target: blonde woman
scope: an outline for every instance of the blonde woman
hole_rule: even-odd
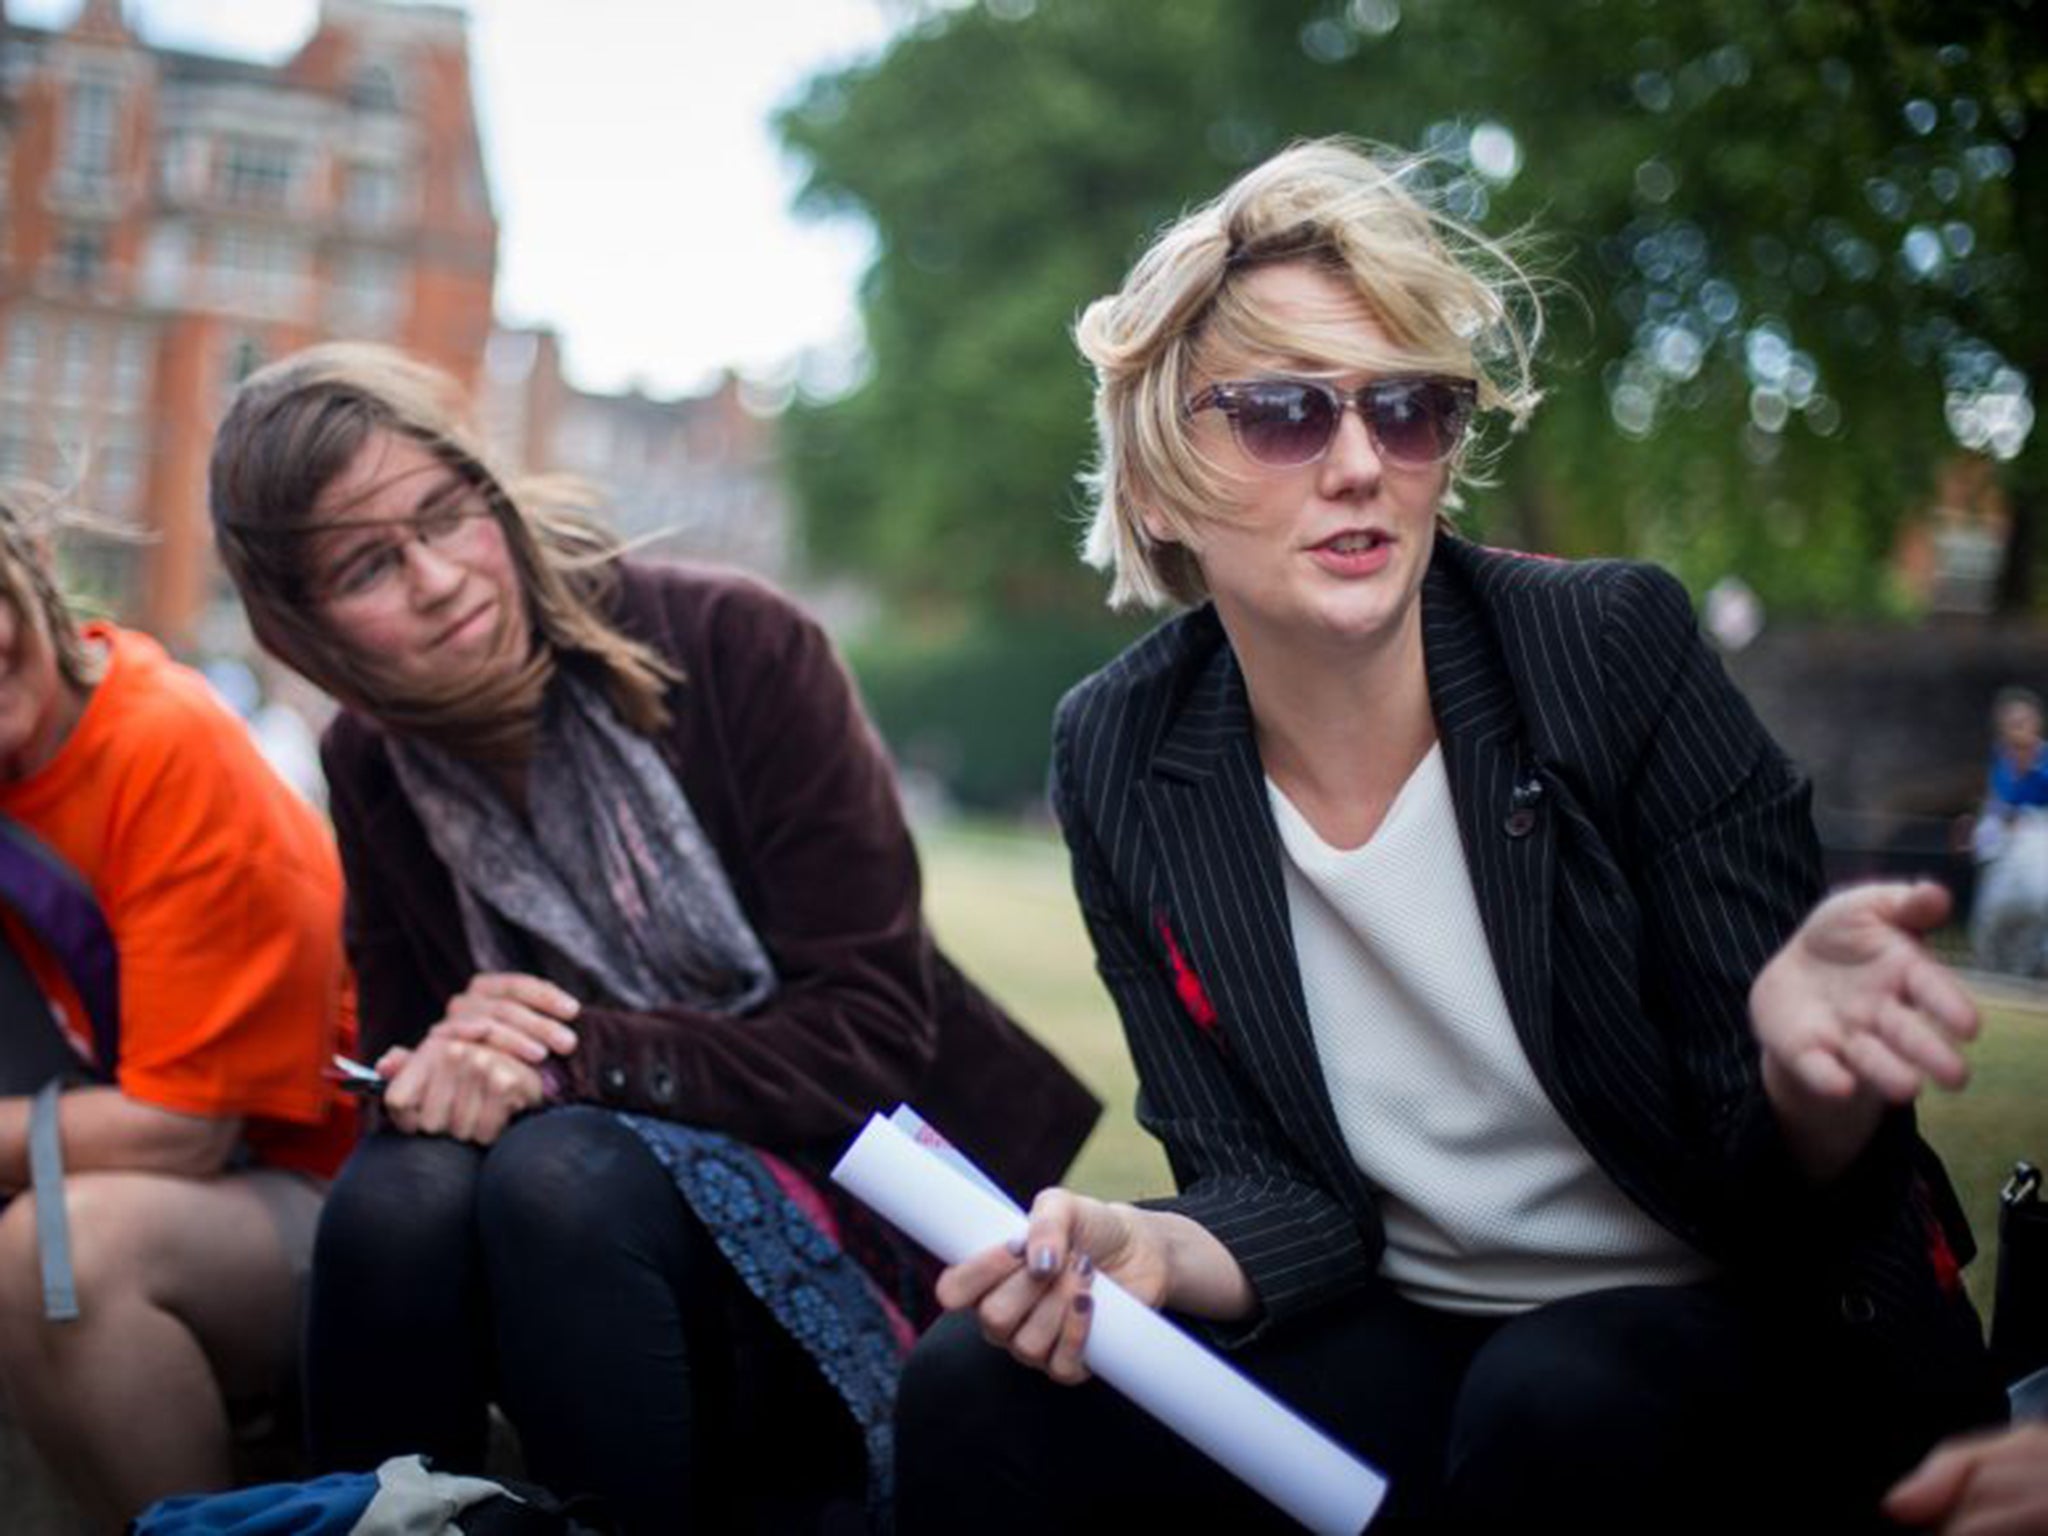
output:
[[[1662,1530],[1872,1520],[1881,1489],[1942,1431],[1998,1412],[1973,1315],[1955,1277],[1970,1238],[1905,1106],[1923,1082],[1959,1083],[1974,1012],[1917,941],[1946,905],[1933,889],[1872,888],[1822,906],[1807,791],[1700,641],[1683,589],[1653,566],[1537,560],[1467,543],[1444,520],[1481,415],[1527,416],[1535,322],[1529,284],[1506,254],[1429,211],[1417,168],[1328,141],[1288,149],[1167,230],[1077,331],[1096,373],[1099,449],[1089,557],[1112,574],[1112,600],[1189,608],[1071,693],[1055,722],[1055,799],[1099,964],[1137,1059],[1140,1117],[1165,1143],[1179,1192],[1139,1208],[1051,1190],[1034,1204],[1027,1241],[949,1269],[938,1293],[954,1309],[913,1358],[900,1411],[905,1531],[1125,1528],[1180,1512],[1235,1530],[1278,1518],[1097,1385],[1077,1392],[1096,1271],[1212,1332],[1246,1367],[1392,1473],[1391,1516],[1518,1528]]]
[[[822,632],[772,589],[729,572],[631,562],[539,488],[508,486],[470,439],[451,381],[387,350],[330,345],[283,360],[243,384],[214,447],[210,493],[223,554],[262,642],[345,706],[322,746],[349,892],[347,943],[362,985],[365,1036],[384,1078],[383,1122],[339,1179],[315,1252],[308,1358],[310,1430],[321,1462],[352,1467],[420,1449],[459,1469],[480,1458],[488,1401],[505,1407],[539,1480],[562,1494],[598,1494],[628,1532],[711,1528],[887,1501],[889,1412],[900,1354],[929,1306],[928,1275],[889,1235],[834,1199],[820,1172],[869,1112],[911,1098],[972,1136],[1003,1179],[1027,1191],[1064,1168],[1096,1112],[1084,1090],[938,953],[920,917],[917,864],[882,750]]]

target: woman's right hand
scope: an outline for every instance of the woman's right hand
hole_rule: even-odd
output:
[[[577,1035],[566,1024],[580,1013],[580,1002],[566,991],[541,977],[520,973],[477,973],[464,990],[449,1001],[442,1020],[429,1032],[465,1042],[486,1045],[537,1066],[551,1055],[567,1055],[577,1047]]]
[[[544,1083],[536,1067],[492,1046],[460,1040],[436,1030],[414,1048],[393,1047],[377,1060],[376,1071],[388,1081],[381,1101],[386,1118],[405,1134],[446,1135],[485,1146],[492,1144],[516,1115],[543,1102]]]
[[[1090,1375],[1082,1357],[1093,1312],[1092,1277],[1099,1269],[1141,1302],[1222,1320],[1248,1316],[1256,1302],[1240,1267],[1218,1239],[1184,1216],[1095,1199],[1058,1188],[1042,1192],[1033,1203],[1025,1236],[1011,1244],[989,1249],[943,1271],[937,1284],[937,1299],[950,1310],[974,1309],[985,1338],[1021,1362],[1070,1385]]]
[[[388,1083],[383,1099],[384,1113],[398,1129],[409,1134],[444,1134],[485,1145],[493,1143],[514,1116],[541,1103],[546,1088],[537,1067],[552,1055],[573,1051],[578,1039],[563,1021],[581,1010],[576,999],[544,978],[518,973],[479,973],[449,1003],[443,1017],[414,1048],[394,1047],[375,1064]]]

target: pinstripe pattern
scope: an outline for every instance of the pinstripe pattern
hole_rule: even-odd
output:
[[[1862,1286],[1878,1319],[1906,1322],[1944,1310],[1902,1197],[1909,1158],[1920,1157],[1908,1115],[1896,1116],[1860,1172],[1826,1200],[1802,1195],[1764,1100],[1746,1007],[1750,981],[1821,893],[1808,792],[1700,638],[1683,588],[1654,566],[1527,559],[1441,537],[1422,592],[1428,681],[1462,840],[1494,963],[1522,1046],[1561,1116],[1618,1185],[1659,1222],[1728,1264],[1792,1261],[1821,1287]],[[1121,1012],[1140,1078],[1139,1119],[1164,1142],[1181,1192],[1168,1203],[1210,1227],[1239,1259],[1264,1303],[1263,1325],[1363,1282],[1384,1242],[1369,1188],[1348,1158],[1313,1050],[1244,680],[1211,608],[1173,620],[1068,694],[1056,716],[1053,792],[1101,973]],[[1216,1006],[1215,1038],[1194,1024],[1172,982],[1168,933]]]

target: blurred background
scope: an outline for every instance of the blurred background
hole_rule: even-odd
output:
[[[1082,1176],[1117,1193],[1157,1183],[1161,1166],[1128,1124],[1129,1077],[1041,811],[1048,718],[1059,693],[1143,627],[1111,616],[1074,554],[1089,388],[1067,330],[1163,223],[1293,137],[1341,132],[1431,153],[1430,187],[1457,214],[1494,233],[1529,227],[1553,291],[1544,406],[1462,518],[1483,539],[1565,555],[1643,555],[1677,570],[1764,720],[1811,773],[1834,873],[1928,872],[1971,897],[1967,825],[1983,800],[1996,689],[2048,683],[2048,484],[2033,392],[2048,363],[2048,18],[2037,0],[768,0],[738,8],[611,0],[412,5],[390,0],[0,0],[0,475],[41,480],[144,535],[76,538],[64,552],[72,587],[246,690],[320,713],[251,655],[206,543],[202,479],[207,440],[228,392],[252,367],[323,336],[393,340],[471,381],[492,443],[511,467],[576,471],[604,486],[621,530],[677,553],[746,564],[807,597],[846,648],[921,814],[936,922],[975,970],[1094,1077],[1120,1110]],[[1990,1190],[2043,1124],[2048,1058],[2031,987],[1986,988],[1996,1007],[1981,1092],[1938,1109],[1985,1225]]]

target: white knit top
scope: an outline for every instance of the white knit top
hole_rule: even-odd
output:
[[[1270,779],[1267,788],[1286,857],[1283,868],[1303,992],[1325,1081],[1350,1154],[1378,1191],[1387,1240],[1382,1270],[1402,1293],[1421,1304],[1458,1312],[1505,1315],[1585,1291],[1637,1283],[1684,1283],[1711,1275],[1712,1265],[1632,1203],[1602,1171],[1552,1106],[1517,1039],[1488,946],[1464,857],[1440,747],[1431,747],[1366,845],[1347,851],[1328,846]]]

